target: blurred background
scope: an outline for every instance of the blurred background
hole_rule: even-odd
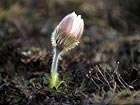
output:
[[[0,42],[1,48],[0,53],[3,59],[8,59],[6,54],[12,53],[14,48],[21,53],[24,52],[23,54],[28,54],[31,49],[36,49],[45,50],[48,52],[52,52],[52,49],[50,40],[51,34],[53,30],[61,20],[64,16],[74,11],[78,14],[82,15],[85,23],[85,28],[83,36],[81,39],[80,47],[78,47],[70,52],[72,56],[76,56],[80,54],[85,55],[88,62],[89,60],[91,64],[105,63],[120,62],[120,68],[126,70],[130,69],[135,71],[139,71],[140,65],[139,67],[140,59],[140,1],[138,0],[95,0],[38,0],[40,1],[34,0],[0,0]],[[1,63],[6,62],[2,60]]]
[[[89,54],[91,61],[98,62],[106,62],[111,60],[116,61],[120,59],[117,57],[122,55],[119,53],[125,53],[124,58],[128,63],[136,61],[138,64],[139,60],[139,52],[140,30],[140,0],[99,0],[101,1],[95,0],[42,0],[38,1],[34,0],[0,0],[0,42],[1,46],[7,43],[7,45],[15,44],[20,43],[20,50],[28,50],[33,47],[41,49],[45,49],[48,51],[52,51],[50,39],[52,31],[61,20],[64,16],[74,11],[78,14],[82,15],[85,22],[85,28],[83,36],[80,46],[82,52],[90,51],[90,54]],[[136,51],[133,51],[134,48]],[[127,52],[128,49],[129,55]],[[130,59],[127,57],[130,56]],[[135,52],[138,54],[133,53]],[[78,50],[73,50],[76,51]]]
[[[34,0],[0,0],[0,39],[1,43],[5,41],[14,39],[14,38],[18,39],[22,39],[24,46],[27,47],[31,45],[36,45],[40,47],[50,47],[50,40],[49,40],[51,33],[55,27],[64,16],[74,11],[78,14],[81,14],[85,22],[85,30],[84,37],[88,36],[93,37],[95,36],[103,38],[104,37],[109,36],[115,39],[119,37],[121,35],[122,37],[129,36],[139,36],[140,22],[140,1],[138,0],[99,0],[101,1],[95,0],[85,0],[87,1],[81,0],[42,0],[38,1]]]
[[[123,79],[124,86],[118,82],[118,79],[113,81],[117,82],[116,93],[131,85],[131,89],[138,90],[140,89],[140,19],[140,0],[0,0],[0,70],[0,96],[2,96],[0,103],[11,103],[10,105],[17,103],[19,103],[24,105],[28,103],[32,103],[32,105],[37,105],[34,103],[46,103],[49,101],[51,105],[53,99],[57,103],[59,99],[62,103],[68,100],[76,103],[80,102],[79,101],[84,103],[85,100],[89,102],[95,102],[89,98],[96,96],[91,93],[96,93],[98,88],[99,87],[104,88],[99,90],[98,94],[102,95],[102,89],[109,90],[110,88],[102,76],[96,77],[103,81],[98,81],[94,77],[98,73],[99,67],[103,73],[112,86],[112,80],[111,76],[114,75],[114,71],[116,70],[120,71],[118,73]],[[62,18],[73,11],[74,11],[83,18],[85,23],[85,27],[83,35],[80,42],[79,46],[67,53],[63,56],[64,60],[60,61],[60,70],[59,72],[61,76],[65,76],[65,74],[71,75],[72,83],[68,84],[58,98],[55,94],[53,98],[49,91],[47,87],[48,82],[45,76],[50,74],[50,68],[52,57],[52,48],[50,38],[53,31]],[[84,82],[90,73],[91,77],[87,79],[91,81],[86,84],[86,88],[84,91],[83,86]],[[119,99],[118,97],[116,103],[121,100],[128,103],[130,99],[135,97],[126,98],[129,100],[127,101],[124,97]],[[90,82],[94,80],[98,82],[98,86],[95,85],[94,82],[90,83]],[[69,94],[69,89],[74,95]],[[129,92],[128,95],[123,96],[131,96]],[[135,92],[132,96],[136,96]],[[66,98],[70,96],[70,100]],[[139,101],[139,98],[136,99]],[[103,98],[103,100],[107,98]]]
[[[44,49],[48,52],[52,52],[51,44],[50,39],[52,31],[61,20],[64,16],[74,11],[78,14],[82,15],[85,23],[85,28],[83,36],[81,39],[80,47],[77,48],[71,52],[73,56],[78,56],[76,55],[80,53],[86,56],[86,60],[87,58],[91,63],[110,63],[119,61],[121,66],[122,67],[127,69],[129,68],[133,69],[134,67],[138,72],[140,60],[140,0],[99,0],[101,1],[95,0],[38,0],[40,1],[34,0],[0,0],[0,36],[1,54],[6,60],[6,55],[4,50],[5,46],[12,48],[18,48],[18,51],[28,51],[32,49]],[[11,51],[8,49],[6,50],[9,52]]]

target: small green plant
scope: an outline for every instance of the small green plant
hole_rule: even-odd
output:
[[[59,75],[57,70],[58,64],[58,62],[62,54],[68,51],[77,46],[82,35],[84,27],[84,23],[82,18],[81,20],[81,15],[76,15],[74,11],[73,13],[69,14],[63,18],[61,22],[57,26],[54,30],[52,34],[51,40],[53,48],[53,52],[54,52],[52,64],[51,69],[51,77],[49,81],[49,84],[50,88],[56,88],[56,89],[65,81],[60,80]]]

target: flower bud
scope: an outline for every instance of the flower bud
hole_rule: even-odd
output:
[[[75,47],[76,47],[77,44],[78,46],[79,40],[81,38],[83,31],[84,27],[84,23],[82,18],[81,20],[81,15],[79,15],[77,16],[74,11],[73,13],[69,14],[63,18],[61,22],[57,26],[52,34],[51,40],[52,42],[52,46],[57,48],[59,50],[67,51]]]

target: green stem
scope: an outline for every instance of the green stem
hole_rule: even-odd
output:
[[[55,49],[57,48],[54,48],[54,54],[51,68],[51,75],[50,84],[50,88],[57,87],[57,85],[59,81],[58,72],[57,73],[58,63],[61,52],[59,52]]]

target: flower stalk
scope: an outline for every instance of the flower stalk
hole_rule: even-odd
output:
[[[59,86],[57,86],[59,83],[59,79],[57,70],[58,68],[58,63],[60,56],[61,52],[57,51],[55,47],[54,50],[54,52],[52,64],[51,69],[51,75],[50,84],[50,88],[54,88],[53,87],[57,88]]]

